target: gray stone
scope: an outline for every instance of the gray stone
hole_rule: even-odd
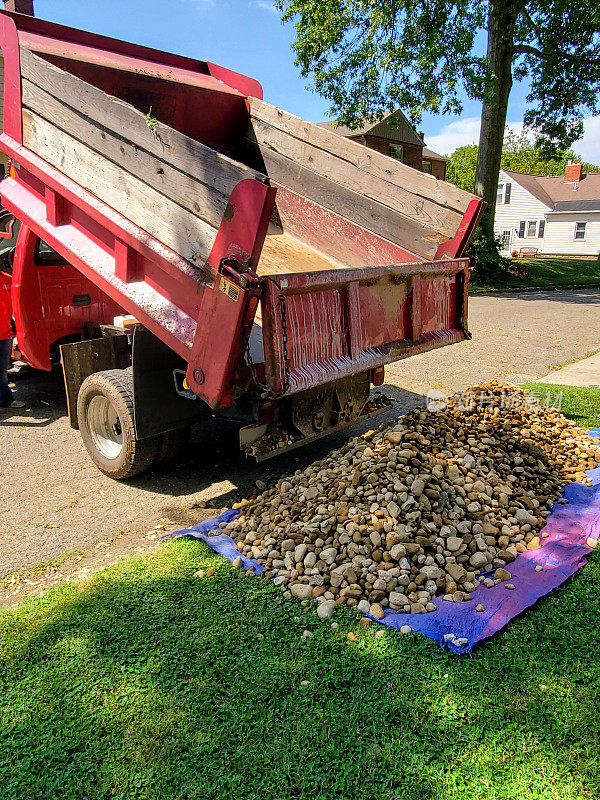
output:
[[[309,584],[296,583],[291,586],[291,591],[292,595],[298,598],[302,599],[306,599],[312,596],[312,588]]]
[[[389,599],[390,607],[395,608],[399,608],[410,603],[409,599],[405,595],[398,592],[391,591],[389,595]]]
[[[387,510],[390,515],[394,519],[398,517],[400,513],[400,508],[396,502],[392,501],[387,505]]]
[[[425,488],[425,483],[422,479],[418,478],[413,481],[411,486],[411,490],[412,494],[416,496],[420,496],[423,492]]]
[[[317,613],[319,617],[327,619],[333,615],[336,605],[334,600],[325,600],[324,602],[320,603],[317,609]]]
[[[308,546],[306,543],[300,543],[295,547],[294,556],[296,563],[302,562],[307,552]]]
[[[406,549],[402,543],[396,543],[389,551],[390,555],[394,560],[398,560],[402,558],[406,555]]]
[[[320,554],[320,558],[327,564],[330,564],[334,563],[338,553],[337,549],[333,547],[329,547],[322,550]]]
[[[370,540],[374,548],[379,548],[381,545],[381,535],[376,531],[372,531],[369,535]]]
[[[476,569],[480,569],[484,567],[488,564],[488,559],[484,552],[478,551],[472,555],[469,561],[472,566]]]
[[[363,613],[364,614],[369,614],[371,609],[371,605],[370,604],[367,600],[363,599],[361,600],[360,600],[357,607],[359,611]]]
[[[448,550],[452,552],[455,552],[459,550],[463,544],[462,538],[450,536],[446,541],[446,545]]]
[[[421,574],[425,575],[427,579],[431,580],[435,580],[443,576],[442,570],[438,566],[434,565],[423,566],[420,570]]]
[[[526,509],[522,509],[518,508],[516,512],[515,517],[518,523],[537,525],[537,518],[531,514]]]

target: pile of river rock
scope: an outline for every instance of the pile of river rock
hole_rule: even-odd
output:
[[[288,596],[317,600],[320,616],[330,616],[335,606],[343,603],[382,618],[385,607],[414,614],[435,610],[431,600],[439,594],[454,602],[465,601],[481,582],[489,586],[502,581],[514,589],[507,566],[523,551],[541,547],[545,520],[566,483],[586,480],[585,470],[597,465],[597,451],[587,433],[557,411],[535,403],[519,387],[493,382],[477,386],[439,410],[416,410],[392,424],[387,424],[353,439],[327,457],[285,479],[242,506],[240,517],[223,527],[236,541],[239,552],[265,566],[264,576],[273,579]]]

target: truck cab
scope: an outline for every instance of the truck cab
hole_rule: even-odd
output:
[[[49,370],[61,344],[82,339],[82,332],[88,327],[104,324],[112,324],[114,317],[124,313],[120,306],[40,238],[27,226],[14,219],[13,234],[17,232],[12,256],[9,247],[4,256],[12,259],[13,278],[12,285],[12,302],[18,348],[24,361],[36,369]]]

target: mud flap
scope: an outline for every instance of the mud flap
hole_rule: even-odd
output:
[[[206,405],[190,392],[187,397],[177,391],[176,379],[177,373],[184,374],[188,364],[170,348],[143,326],[138,324],[134,329],[132,356],[134,395],[134,420],[137,439],[143,439],[191,424],[209,413]]]
[[[61,360],[65,385],[70,426],[75,429],[79,428],[77,417],[77,399],[81,385],[87,377],[97,372],[110,369],[124,369],[129,366],[129,354],[128,337],[124,335],[113,335],[105,337],[65,344],[60,346]]]

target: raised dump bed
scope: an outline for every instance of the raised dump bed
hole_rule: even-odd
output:
[[[382,379],[381,366],[412,353],[459,341],[468,335],[466,318],[469,263],[463,256],[482,209],[481,199],[266,103],[258,82],[213,64],[159,52],[18,15],[0,13],[0,45],[4,62],[4,126],[0,144],[13,161],[11,175],[0,184],[3,202],[24,224],[24,234],[40,238],[109,300],[91,321],[105,326],[116,308],[132,315],[181,362],[175,372],[186,377],[173,385],[173,364],[164,367],[178,399],[196,396],[215,409],[244,405],[263,421],[267,405],[270,417],[261,426],[294,420],[295,431],[308,436],[310,427],[291,406],[308,405],[315,436],[357,416],[365,404],[370,383]],[[32,319],[31,302],[41,302],[48,273],[24,256],[16,260],[15,303],[17,320]],[[24,354],[37,366],[49,366],[48,348],[59,336],[27,337],[24,322],[17,334]],[[80,314],[62,313],[62,338],[80,332]],[[151,361],[151,347],[134,347],[133,375],[144,371],[141,352]],[[141,412],[134,423],[139,440],[161,431],[143,424]],[[183,413],[162,422],[164,430],[185,418]],[[73,403],[80,387],[69,387]],[[36,281],[36,301],[28,289]]]

